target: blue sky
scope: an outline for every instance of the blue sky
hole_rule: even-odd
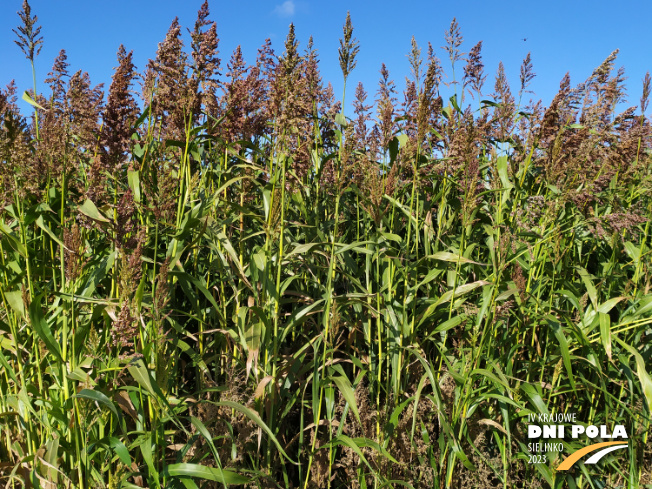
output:
[[[302,50],[311,34],[320,56],[323,80],[332,81],[337,98],[341,98],[342,82],[337,51],[347,10],[351,12],[355,35],[361,43],[358,64],[348,83],[347,101],[351,102],[357,81],[362,81],[371,99],[375,94],[381,63],[385,62],[401,93],[409,70],[407,56],[413,34],[425,55],[430,41],[448,74],[451,68],[443,48],[445,32],[453,18],[457,18],[464,40],[461,50],[467,53],[476,42],[483,40],[483,58],[487,79],[484,92],[491,93],[498,64],[502,59],[513,91],[518,92],[520,64],[530,51],[536,77],[529,88],[547,105],[554,95],[564,74],[569,70],[573,86],[582,81],[616,48],[621,49],[615,67],[625,66],[630,105],[638,105],[643,77],[648,70],[652,71],[652,44],[649,39],[652,0],[623,1],[616,4],[609,1],[547,0],[441,2],[437,0],[413,2],[349,1],[318,2],[305,0],[274,0],[267,2],[230,2],[211,0],[211,19],[217,22],[223,68],[235,47],[240,44],[247,62],[254,62],[257,50],[267,37],[271,38],[276,54],[281,55],[289,24],[293,21]],[[40,91],[45,91],[44,81],[60,49],[66,49],[71,73],[79,69],[89,72],[93,84],[103,83],[108,90],[119,44],[134,52],[134,62],[140,71],[152,57],[175,16],[179,16],[187,47],[189,37],[184,28],[192,28],[202,0],[180,1],[166,0],[114,0],[110,3],[85,0],[31,0],[32,14],[37,14],[44,41],[43,48],[37,60],[37,81]],[[15,78],[21,93],[32,86],[30,65],[14,42],[15,36],[11,29],[16,27],[23,0],[0,0],[0,83],[2,87]]]

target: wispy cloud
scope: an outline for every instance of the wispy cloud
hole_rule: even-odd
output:
[[[292,16],[295,12],[295,5],[293,0],[287,0],[279,5],[275,6],[273,13],[281,17],[287,17]]]

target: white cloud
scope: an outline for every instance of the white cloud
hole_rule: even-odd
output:
[[[288,17],[294,15],[295,11],[295,3],[291,0],[287,0],[281,4],[276,6],[273,12],[277,15],[281,17]]]

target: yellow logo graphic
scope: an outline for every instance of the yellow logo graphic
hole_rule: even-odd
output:
[[[609,453],[617,449],[626,448],[628,445],[621,442],[604,442],[602,443],[592,444],[573,453],[563,461],[557,469],[559,471],[569,470],[580,458],[589,453],[593,452],[602,448],[602,449],[583,463],[588,464],[595,464],[603,457]]]

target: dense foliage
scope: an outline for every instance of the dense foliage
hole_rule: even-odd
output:
[[[550,106],[522,102],[534,74],[529,55],[523,63],[518,94],[513,94],[500,64],[492,94],[487,93],[480,42],[465,54],[456,21],[446,33],[445,56],[462,79],[446,78],[431,46],[424,58],[414,39],[409,57],[412,69],[401,100],[384,64],[374,101],[368,103],[363,85],[356,87],[353,119],[342,114],[348,79],[359,48],[348,16],[338,55],[346,87],[340,103],[321,79],[312,43],[301,53],[292,25],[280,58],[266,41],[253,65],[246,65],[238,48],[223,69],[218,55],[218,36],[204,3],[185,51],[176,19],[143,75],[136,73],[131,54],[121,47],[108,97],[81,72],[70,75],[63,50],[46,81],[51,94],[27,93],[35,111],[30,122],[18,112],[14,84],[0,93],[0,482],[7,487],[149,488],[245,487],[436,487],[642,487],[652,483],[650,446],[652,298],[651,236],[652,196],[652,130],[645,113],[651,85],[647,75],[639,107],[615,112],[625,99],[622,70],[614,70],[615,52],[586,81],[573,89],[567,75]],[[565,440],[565,455],[549,451],[547,463],[528,464],[527,416],[542,413],[574,413],[587,424],[625,425],[630,448],[614,452],[597,466],[580,463],[568,473],[555,470],[567,454],[585,445],[585,440]],[[39,30],[25,0],[18,43],[33,66],[40,47]],[[142,111],[132,92],[142,80]]]

